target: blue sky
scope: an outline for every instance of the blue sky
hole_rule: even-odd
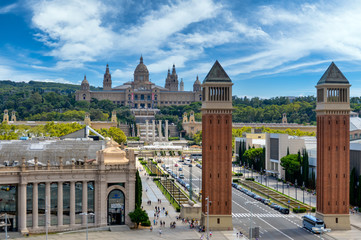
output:
[[[141,0],[56,0],[51,1],[37,0],[2,0],[0,4],[0,80],[24,81],[37,80],[80,84],[85,73],[91,85],[101,86],[106,63],[109,63],[114,87],[132,79],[134,70],[138,63],[141,53],[150,72],[151,81],[163,87],[168,69],[175,63],[179,79],[183,78],[186,90],[191,90],[197,74],[202,81],[215,61],[218,59],[234,83],[233,95],[266,98],[278,96],[299,96],[316,95],[314,86],[333,60],[352,84],[351,96],[361,96],[361,3],[357,1],[334,1],[330,0],[314,1],[273,1],[229,0],[217,1],[209,0],[159,1]]]

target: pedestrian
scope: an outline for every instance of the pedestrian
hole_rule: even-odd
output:
[[[239,236],[239,235],[237,231],[236,236],[237,240]]]
[[[212,232],[210,230],[209,236],[212,237]]]
[[[161,237],[162,232],[161,228],[160,230],[159,228],[159,234]]]

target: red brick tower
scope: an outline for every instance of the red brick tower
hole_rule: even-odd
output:
[[[316,217],[324,220],[326,227],[335,230],[345,230],[350,229],[349,208],[349,184],[350,164],[349,155],[350,151],[349,146],[350,109],[349,92],[350,85],[348,81],[334,63],[332,62],[317,84],[317,104],[316,108],[317,118],[317,210]]]
[[[202,114],[202,220],[202,225],[206,226],[209,218],[209,229],[214,230],[227,230],[233,228],[232,221],[232,189],[231,185],[232,177],[232,88],[233,83],[217,60],[202,83],[203,91]],[[209,208],[209,216],[207,216],[207,197],[210,201]]]

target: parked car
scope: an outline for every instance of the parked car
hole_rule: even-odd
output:
[[[182,179],[184,179],[184,174],[179,174],[179,178]]]
[[[238,186],[238,184],[234,183],[232,183],[232,187],[237,188]]]
[[[176,162],[174,166],[177,167],[178,167],[178,164]]]
[[[182,171],[182,168],[178,168],[178,171]]]
[[[281,207],[277,210],[280,212],[284,214],[289,214],[289,209],[287,208]]]
[[[264,199],[262,202],[267,205],[269,205],[270,204],[270,200],[268,199]]]
[[[269,207],[270,206],[272,208],[276,207],[274,206],[279,206],[275,203],[270,203]]]
[[[253,198],[259,201],[263,200],[262,199],[262,197],[261,197],[257,195]]]

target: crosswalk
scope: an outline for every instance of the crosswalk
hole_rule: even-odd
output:
[[[283,217],[292,218],[295,216],[291,215],[274,214],[263,214],[247,213],[232,213],[232,217],[239,218],[246,218],[253,217],[266,218]]]

